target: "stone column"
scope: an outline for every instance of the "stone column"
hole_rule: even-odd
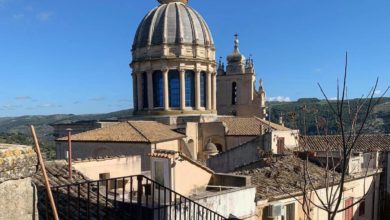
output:
[[[138,106],[138,110],[143,110],[143,99],[142,94],[143,96],[142,92],[143,88],[142,87],[142,73],[137,73],[137,94]]]
[[[217,110],[217,84],[216,73],[213,73],[212,76],[212,108],[213,110]]]
[[[138,109],[138,101],[137,86],[138,82],[137,81],[137,77],[136,73],[132,73],[133,85],[133,100],[134,110],[137,111]]]
[[[148,89],[147,93],[148,91],[148,104],[149,110],[153,110],[154,108],[153,90],[153,71],[149,71],[147,74],[147,79]]]
[[[212,85],[211,78],[211,74],[209,71],[207,74],[207,92],[206,96],[207,94],[206,103],[206,108],[207,110],[211,110],[212,106],[211,107],[212,96],[211,91],[212,93],[211,89]]]
[[[37,204],[38,198],[36,186],[31,177],[36,174],[36,165],[38,162],[37,156],[32,147],[27,146],[23,146],[3,144],[0,143],[0,215],[0,219],[10,219],[14,220],[31,219],[38,219],[38,213]],[[39,193],[39,197],[45,201],[43,196]]]
[[[201,71],[196,70],[195,73],[195,108],[196,110],[200,110],[200,73]]]
[[[180,108],[181,110],[185,110],[186,105],[185,88],[185,70],[180,70]]]
[[[168,79],[168,75],[169,69],[164,69],[162,70],[163,74],[163,78],[164,94],[164,110],[169,110],[169,94]]]

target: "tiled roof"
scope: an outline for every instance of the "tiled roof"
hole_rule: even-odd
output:
[[[214,174],[214,171],[209,168],[201,163],[195,160],[194,160],[187,156],[181,153],[176,151],[166,150],[155,150],[153,153],[149,154],[149,156],[157,158],[161,158],[168,159],[179,157],[182,159],[183,159],[204,170],[210,173]]]
[[[184,135],[178,133],[173,131],[167,126],[157,122],[153,121],[127,121],[129,122],[124,122],[105,127],[73,135],[72,137],[72,141],[79,142],[128,142],[149,143],[153,143],[177,139],[185,137]],[[65,137],[63,138],[57,139],[57,141],[65,141],[68,139]]]
[[[54,161],[50,162],[46,162],[45,165],[51,187],[53,187],[52,192],[56,203],[56,207],[58,211],[59,219],[69,219],[68,210],[70,211],[70,215],[76,216],[80,213],[84,216],[89,211],[91,219],[99,219],[98,216],[104,216],[106,210],[110,209],[112,215],[115,211],[118,216],[124,216],[124,218],[129,219],[128,213],[124,210],[121,209],[113,211],[112,209],[114,206],[111,201],[106,201],[103,196],[98,196],[96,185],[90,184],[88,189],[88,183],[90,180],[77,171],[73,169],[72,174],[72,179],[69,180],[68,164],[64,161]],[[49,219],[52,216],[49,202],[46,199],[46,192],[43,178],[40,169],[32,178],[37,188],[38,201],[38,207],[39,219],[46,219],[46,209],[47,207]],[[67,187],[62,187],[57,191],[55,188],[57,186],[63,186],[65,185],[69,185],[69,191],[67,191]],[[99,200],[100,208],[99,214],[95,209],[98,205],[97,206]],[[68,184],[83,183],[79,185],[70,185]],[[104,208],[106,203],[108,208]],[[78,199],[78,195],[80,195],[80,199]]]
[[[299,187],[303,184],[303,175],[302,160],[293,156],[285,156],[280,158],[264,158],[259,161],[243,167],[237,168],[234,174],[239,175],[251,176],[251,182],[253,186],[256,186],[256,199],[259,200],[265,199],[276,200],[281,197],[290,197],[289,194],[299,193],[303,190]],[[322,168],[312,163],[308,163],[308,170],[313,183],[316,187],[321,186],[321,184],[324,180],[325,169]]]
[[[299,150],[310,151],[328,151],[326,150],[338,151],[342,146],[342,135],[324,135],[322,136],[301,136],[299,142],[300,146]],[[390,151],[390,134],[373,134],[371,135],[363,135],[359,137],[355,145],[355,151],[361,152],[380,151]],[[347,142],[350,147],[354,139],[352,136],[351,141]]]
[[[174,158],[180,154],[176,151],[166,150],[155,150],[153,153],[147,154],[151,157],[159,158],[163,158],[167,159]]]
[[[227,129],[227,136],[257,136],[262,134],[264,129],[269,128],[273,129],[271,130],[287,131],[292,130],[283,126],[273,123],[266,120],[255,117],[219,117],[219,121],[223,122],[226,125]]]
[[[266,128],[271,128],[272,130],[283,131],[291,131],[291,129],[286,127],[279,124],[274,123],[257,117],[255,118],[260,121],[264,126]]]

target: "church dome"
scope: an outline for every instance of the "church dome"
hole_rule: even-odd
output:
[[[213,47],[214,44],[211,33],[204,19],[193,9],[187,5],[188,0],[158,0],[161,4],[152,10],[144,17],[137,30],[133,45],[133,50],[150,46],[166,44],[170,45],[175,44],[187,44]]]

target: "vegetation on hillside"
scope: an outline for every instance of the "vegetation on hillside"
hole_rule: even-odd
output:
[[[299,129],[302,134],[314,135],[318,133],[318,126],[326,127],[328,134],[335,134],[338,130],[338,126],[329,106],[325,100],[321,100],[314,98],[306,98],[304,99],[300,99],[295,102],[271,102],[267,104],[271,110],[271,117],[273,122],[278,122],[280,116],[283,116],[285,125],[292,128]],[[375,108],[373,112],[369,117],[365,132],[368,133],[390,133],[390,98],[383,98]],[[344,106],[346,114],[349,110],[353,111],[358,105],[359,99],[347,100],[347,105]],[[336,106],[337,101],[331,101],[332,105]]]

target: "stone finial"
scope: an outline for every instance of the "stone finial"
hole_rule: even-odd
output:
[[[175,2],[180,2],[186,4],[188,4],[188,0],[158,0],[159,3],[163,4],[167,4]]]

